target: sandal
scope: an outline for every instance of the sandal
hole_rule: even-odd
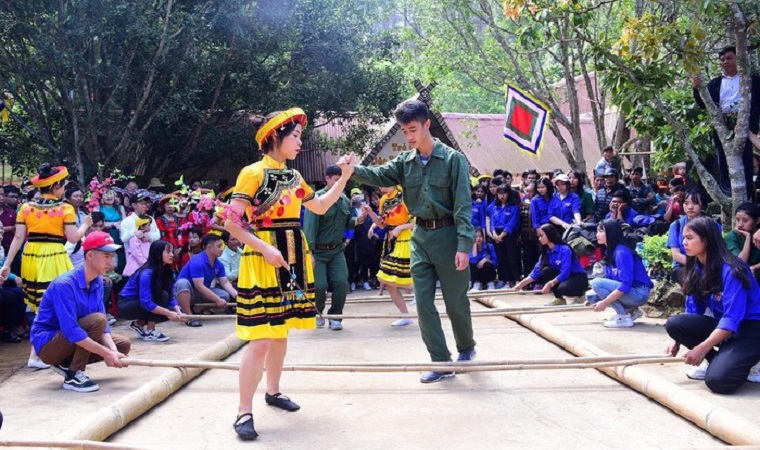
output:
[[[192,327],[199,327],[203,326],[202,322],[201,321],[197,319],[193,319],[186,322],[186,325]]]
[[[287,411],[294,412],[299,410],[300,406],[281,393],[277,393],[273,395],[266,393],[265,400],[267,404]]]
[[[258,436],[258,435],[254,428],[254,424],[253,417],[251,413],[246,413],[238,416],[233,426],[234,429],[238,436],[243,440],[255,440]]]

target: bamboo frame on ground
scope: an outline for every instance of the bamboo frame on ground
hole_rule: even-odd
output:
[[[104,449],[115,450],[143,450],[143,447],[126,446],[121,444],[82,440],[53,440],[49,441],[39,440],[0,440],[0,447],[27,448],[65,448],[69,449],[94,450]]]
[[[623,367],[601,367],[596,369],[621,382],[663,405],[682,417],[690,421],[719,439],[734,445],[760,445],[760,426],[726,409],[715,405],[662,378],[637,367],[621,366]],[[593,345],[544,321],[539,317],[528,315],[510,315],[508,317],[534,332],[543,338],[579,356],[606,356],[609,354]],[[492,307],[503,308],[511,306],[497,299],[479,299],[482,304]]]

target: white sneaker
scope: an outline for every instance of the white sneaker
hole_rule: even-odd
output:
[[[369,291],[373,289],[372,288],[368,282],[364,282],[362,286],[365,291]]]
[[[701,364],[686,374],[687,378],[694,380],[704,380],[706,377],[706,371],[710,363],[705,359]]]
[[[159,342],[165,342],[169,340],[169,337],[165,335],[155,328],[154,330],[148,331],[146,330],[145,334],[140,338],[144,341]]]
[[[483,288],[483,286],[481,282],[474,282],[472,290],[475,291],[481,291]]]
[[[630,312],[631,320],[634,321],[640,318],[644,315],[642,310],[640,308],[636,307],[630,310]]]
[[[416,297],[417,296],[413,295],[412,299],[407,302],[407,304],[410,306],[412,306],[416,305]]]
[[[47,369],[51,366],[45,363],[40,359],[36,359],[30,358],[28,361],[27,366],[28,368],[41,369]]]
[[[393,327],[401,327],[411,325],[413,322],[413,320],[408,318],[404,318],[394,321],[392,324]]]
[[[350,283],[350,289],[351,291],[355,291],[356,290],[356,286],[355,283]]]
[[[488,284],[487,282],[486,290],[492,290],[496,289],[495,286],[493,282],[489,282]]]
[[[109,313],[107,313],[106,316],[108,325],[112,325],[116,323],[116,320],[114,316]]]
[[[329,329],[330,329],[334,331],[338,331],[343,330],[342,322],[338,320],[333,320],[331,319],[329,323]]]
[[[634,326],[633,320],[632,320],[630,315],[626,314],[616,314],[616,315],[604,322],[604,326],[608,328],[629,328]]]
[[[747,381],[755,383],[760,383],[760,362],[753,367],[751,369],[747,378]]]

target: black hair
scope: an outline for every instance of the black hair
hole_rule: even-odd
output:
[[[343,173],[339,166],[335,165],[331,165],[326,168],[325,172],[325,176],[330,177],[335,176],[339,176]]]
[[[721,48],[718,53],[719,58],[730,52],[736,55],[736,47],[734,46],[726,46],[722,48]]]
[[[568,171],[568,175],[572,174],[578,180],[578,184],[576,188],[573,188],[572,183],[569,183],[570,192],[573,192],[579,195],[583,193],[586,182],[586,175],[582,170],[575,169]]]
[[[613,152],[614,152],[614,151],[613,147],[608,145],[608,146],[605,147],[602,151],[603,153],[608,151]]]
[[[505,173],[506,172],[502,169],[495,169],[493,172],[493,176],[494,178],[499,177],[503,177]]]
[[[504,184],[504,180],[503,178],[499,176],[496,176],[490,180],[489,184],[492,185],[500,186]]]
[[[631,173],[638,173],[643,175],[643,167],[639,167],[641,166],[634,168]]]
[[[144,270],[149,269],[152,271],[150,285],[151,296],[155,302],[160,301],[165,294],[170,295],[174,282],[174,278],[171,266],[164,263],[163,258],[163,254],[167,248],[173,245],[165,240],[158,240],[150,244],[149,253],[146,263],[141,266],[133,276],[137,277],[138,285],[140,284],[139,278]]]
[[[295,130],[300,123],[298,122],[292,122],[276,129],[274,138],[271,137],[264,142],[262,147],[260,150],[265,154],[270,152],[275,149],[276,142],[281,142]],[[260,129],[265,124],[272,119],[284,111],[275,111],[262,118],[258,117],[253,118],[253,123],[256,130]]]
[[[674,186],[673,187],[673,191],[674,193],[679,192],[685,191],[685,190],[684,186],[680,185],[676,185]]]
[[[545,186],[546,188],[546,193],[543,197],[546,199],[550,199],[554,195],[555,189],[554,185],[548,177],[542,177],[538,180],[537,184],[541,184]],[[537,195],[541,194],[538,194],[537,189],[536,191]]]
[[[611,198],[618,198],[622,199],[625,203],[630,203],[630,196],[629,191],[620,189],[616,191],[612,194]]]
[[[57,167],[53,167],[50,163],[42,163],[38,168],[38,176],[40,180],[43,180],[51,177],[59,173],[60,171]],[[39,189],[41,193],[47,193],[51,192],[58,186],[62,186],[65,180],[61,180],[56,182],[51,185],[43,187]]]
[[[683,200],[684,204],[688,199],[695,203],[699,204],[704,212],[707,208],[707,200],[705,196],[701,191],[694,189],[687,190]]]
[[[223,239],[219,235],[213,234],[206,234],[206,235],[202,237],[201,244],[201,248],[206,248],[207,246]]]
[[[696,256],[688,256],[683,273],[682,286],[684,295],[693,295],[699,297],[706,297],[713,294],[719,294],[723,292],[723,263],[728,264],[734,277],[739,280],[743,288],[749,289],[750,283],[749,268],[744,262],[728,250],[717,223],[711,218],[702,216],[694,218],[684,226],[684,232],[688,228],[704,241],[707,255],[705,267],[698,271],[698,260]]]
[[[754,220],[760,219],[760,206],[754,203],[750,202],[745,202],[740,204],[736,211],[737,212],[743,212],[749,216]]]
[[[2,187],[5,194],[13,193],[17,194],[21,194],[21,189],[14,185],[6,185]]]
[[[509,176],[510,178],[514,178],[513,174],[509,171],[507,170],[503,170],[502,175],[504,177]]]
[[[200,237],[201,239],[204,235],[203,234],[203,232],[199,227],[195,226],[194,226],[188,230],[188,237],[191,233]]]
[[[64,196],[67,199],[71,199],[74,193],[78,191],[83,192],[83,191],[79,186],[74,183],[69,183],[66,187],[65,191]]]
[[[673,178],[667,183],[671,186],[684,186],[684,181],[683,179],[679,177],[680,178]]]
[[[494,202],[498,202],[498,194],[504,193],[507,194],[506,205],[514,206],[520,204],[519,196],[511,187],[505,184],[501,184],[497,189],[497,196]]]
[[[562,238],[557,229],[557,227],[550,223],[542,225],[539,229],[545,234],[548,240],[556,245],[564,245]],[[548,245],[541,245],[541,257],[540,255],[541,267],[542,269],[549,264],[547,253],[548,253]]]
[[[395,110],[394,113],[395,120],[400,124],[405,125],[411,122],[416,121],[424,124],[430,118],[429,110],[426,104],[419,100],[406,100],[398,105]]]
[[[606,250],[604,260],[606,264],[614,267],[615,263],[615,257],[614,255],[616,250],[619,245],[627,246],[622,230],[621,222],[620,220],[606,219],[599,223],[598,228],[604,230],[606,237],[606,245],[605,243]],[[638,256],[633,252],[634,258]]]
[[[104,222],[105,222],[105,214],[99,211],[94,211],[90,213],[90,215],[93,223]]]
[[[30,202],[33,200],[37,193],[42,192],[43,192],[36,188],[32,189],[27,192],[27,197],[26,201]]]
[[[221,235],[221,238],[224,243],[227,244],[231,236],[229,232],[227,231],[223,231]]]

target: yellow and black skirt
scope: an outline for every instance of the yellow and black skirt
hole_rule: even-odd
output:
[[[391,228],[386,228],[386,236],[383,245],[383,256],[381,260],[380,267],[377,277],[381,281],[399,286],[410,286],[412,282],[410,271],[411,238],[412,230],[403,230],[396,239],[391,239],[390,234]]]
[[[258,228],[256,234],[260,239],[278,248],[290,266],[289,271],[284,268],[278,269],[267,263],[261,253],[247,249],[242,254],[238,283],[236,335],[243,340],[276,339],[286,338],[290,329],[316,329],[316,311],[313,305],[314,297],[314,286],[313,269],[308,245],[300,227],[300,223],[292,220],[276,221],[270,228]]]
[[[23,250],[21,264],[21,271],[20,275],[23,280],[23,294],[25,302],[33,312],[37,312],[43,295],[52,280],[74,268],[64,246],[65,238],[57,236],[31,233]]]

